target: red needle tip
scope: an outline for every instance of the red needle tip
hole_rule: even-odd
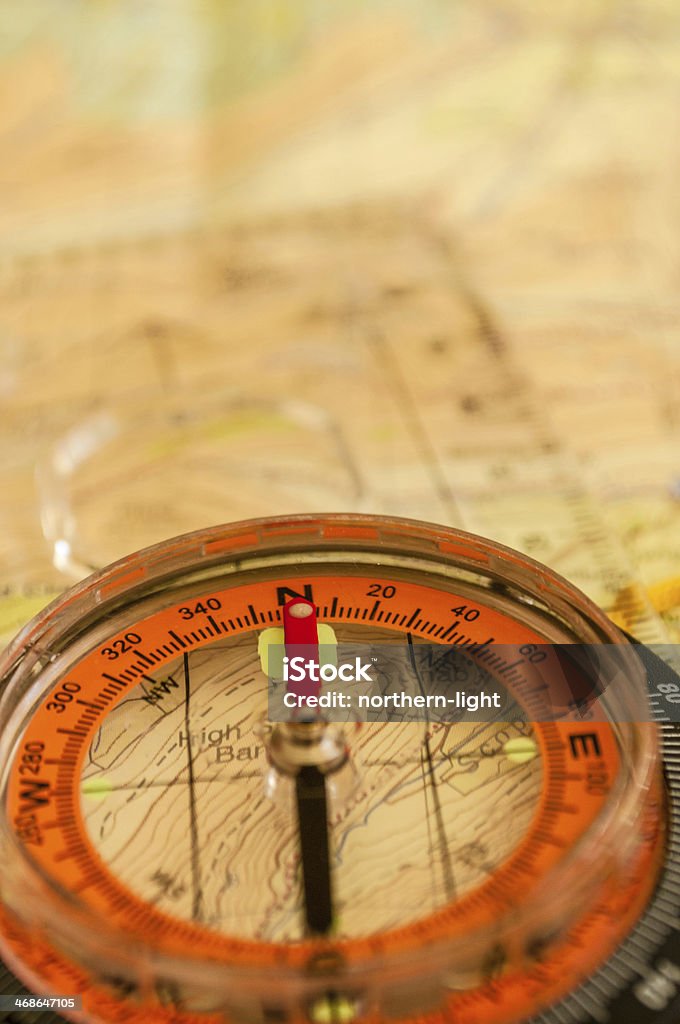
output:
[[[304,670],[302,678],[287,681],[287,691],[303,697],[320,695],[321,681],[313,678],[309,668],[310,663],[318,669],[314,674],[318,677],[319,654],[318,647],[318,627],[315,604],[304,598],[296,597],[287,602],[283,609],[284,640],[287,658],[290,666],[294,658],[302,659]],[[296,676],[300,670],[300,666],[296,665]]]

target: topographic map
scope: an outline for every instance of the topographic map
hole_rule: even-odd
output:
[[[672,0],[547,4],[407,0],[287,4],[273,0],[73,3],[59,11],[39,0],[5,8],[0,57],[0,377],[2,450],[0,632],[5,641],[45,603],[91,569],[162,537],[224,520],[305,511],[372,511],[446,522],[520,548],[572,579],[642,640],[672,643],[680,637],[680,450],[679,153],[680,17]]]

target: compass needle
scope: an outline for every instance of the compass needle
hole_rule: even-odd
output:
[[[331,928],[333,920],[328,831],[326,783],[322,773],[315,765],[307,765],[302,767],[296,777],[296,796],[303,878],[306,926],[310,934],[325,935]]]
[[[29,987],[41,992],[81,993],[86,1024],[331,1024],[416,1024],[564,1024],[677,1024],[680,994],[679,734],[668,710],[680,699],[680,684],[673,672],[625,635],[573,586],[517,552],[446,527],[371,516],[330,515],[255,521],[211,528],[139,552],[80,583],[34,620],[0,657],[0,946],[3,957]]]
[[[324,935],[330,930],[333,922],[332,890],[326,779],[319,763],[314,763],[313,756],[309,763],[296,764],[294,759],[289,767],[295,774],[295,795],[304,899],[304,915],[307,932],[312,935]],[[283,613],[285,650],[290,661],[299,656],[306,660],[307,674],[296,687],[289,683],[286,690],[291,693],[318,695],[320,689],[309,674],[310,666],[319,667],[318,623],[314,605],[305,599],[293,598],[284,605]],[[310,749],[308,741],[314,723],[301,721],[290,737],[298,739],[301,750]]]

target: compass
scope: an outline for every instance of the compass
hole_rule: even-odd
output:
[[[3,958],[32,992],[82,995],[76,1019],[106,1022],[309,1022],[414,1021],[497,1024],[536,1020],[544,1024],[671,1024],[680,1007],[680,882],[677,813],[680,741],[672,713],[680,683],[664,663],[620,631],[574,586],[529,558],[487,540],[444,527],[375,516],[329,515],[254,520],[184,535],[128,557],[72,588],[28,625],[1,658],[1,937]],[[302,713],[283,721],[271,717],[270,647],[278,639],[289,658],[304,647],[319,662],[326,647],[386,645],[420,686],[417,651],[441,651],[440,692],[487,679],[502,695],[485,716],[402,716],[393,721],[326,716],[313,700],[322,690],[319,680],[303,679]],[[552,720],[521,715],[526,684],[546,650],[569,645],[596,647],[624,659],[625,673],[598,703],[605,712]],[[477,654],[491,642],[518,654],[511,670]]]

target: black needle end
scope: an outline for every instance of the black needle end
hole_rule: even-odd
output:
[[[310,934],[325,935],[331,930],[333,920],[326,784],[324,774],[315,766],[303,766],[296,776],[296,794],[302,867],[306,927]]]

